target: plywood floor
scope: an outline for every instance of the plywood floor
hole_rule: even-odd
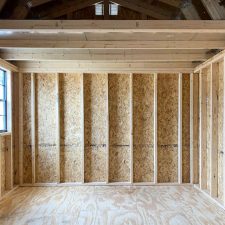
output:
[[[16,190],[6,199],[0,202],[0,225],[21,225],[25,224],[34,225],[59,225],[63,224],[96,225],[131,225],[135,224],[140,225],[168,225],[199,225],[203,224],[212,225],[225,225],[225,211],[215,204],[207,199],[206,196],[190,186],[174,187],[159,186],[147,187],[93,187],[50,187],[20,188]]]

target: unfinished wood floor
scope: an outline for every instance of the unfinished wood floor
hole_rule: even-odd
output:
[[[89,187],[44,187],[20,188],[14,191],[7,199],[3,199],[0,203],[0,225],[21,225],[25,224],[34,225],[59,225],[64,224],[95,225],[99,224],[104,225],[123,225],[127,224],[131,225],[135,224],[140,225],[162,225],[166,224],[173,225],[200,225],[204,224],[211,225],[225,225],[225,211],[206,198],[205,195],[190,186],[177,186],[127,187],[97,187],[91,186]]]

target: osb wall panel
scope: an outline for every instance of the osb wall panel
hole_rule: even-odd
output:
[[[223,119],[224,107],[224,102],[223,104],[224,98],[224,64],[225,63],[221,62],[219,64],[219,75],[218,73],[219,78],[219,82],[218,99],[218,197],[221,201],[223,198],[223,194],[224,196],[223,189],[225,184],[223,184],[223,164],[224,166],[223,155],[224,154],[223,147],[224,143],[223,138],[223,125],[224,117]]]
[[[178,74],[158,74],[158,86],[157,95],[158,105],[157,120],[158,128],[157,132],[158,144],[158,182],[178,182]]]
[[[60,94],[59,92],[60,100],[60,113],[61,117],[60,120],[61,124],[60,127],[61,157],[60,155],[61,163],[61,182],[82,182],[82,156],[83,152],[82,147],[82,111],[83,111],[81,102],[82,80],[82,74],[60,74],[59,76]]]
[[[211,126],[210,127],[211,113],[211,95],[210,91],[211,81],[211,71],[210,67],[208,67],[205,72],[207,77],[207,110],[207,160],[207,189],[210,190],[210,147],[211,149],[210,142],[210,136],[211,130],[210,132]]]
[[[185,183],[189,183],[190,181],[190,74],[183,74],[182,77],[182,182]]]
[[[38,147],[37,151],[36,164],[36,175],[37,179],[36,182],[57,182],[57,153],[58,155],[56,144],[57,127],[56,124],[57,123],[56,118],[56,102],[57,98],[56,87],[56,83],[57,79],[56,74],[35,74],[36,82],[36,108],[37,126],[36,130]]]
[[[32,181],[32,149],[31,124],[31,74],[29,74],[25,73],[24,75],[23,73],[23,163],[24,161],[23,165],[23,182],[26,183],[31,183]]]
[[[106,167],[107,163],[106,160],[107,150],[106,146],[107,142],[107,80],[107,74],[84,74],[84,132],[85,154],[84,166],[85,170],[85,182],[106,182]]]
[[[133,74],[133,159],[134,167],[133,171],[134,175],[134,182],[153,182],[154,176],[154,74]]]
[[[110,126],[109,131],[109,180],[112,182],[126,182],[130,180],[130,118],[131,114],[130,105],[130,96],[131,78],[129,74],[109,74],[109,122]]]

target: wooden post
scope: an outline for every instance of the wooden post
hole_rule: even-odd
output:
[[[154,183],[156,184],[158,180],[157,175],[158,172],[157,167],[157,73],[155,73],[154,76]]]
[[[106,157],[106,182],[109,183],[109,84],[108,86],[109,78],[109,74],[107,74],[107,104],[106,108],[107,106],[106,112],[107,110],[107,122],[106,126],[107,132],[107,139],[106,146],[107,150]]]
[[[198,173],[199,169],[199,74],[191,74],[190,103],[191,108],[190,115],[191,113],[190,120],[190,149],[191,153],[190,158],[190,166],[191,170],[190,177],[190,182],[196,185],[199,181],[199,177]]]
[[[58,150],[57,159],[57,163],[56,168],[57,166],[58,179],[58,183],[62,182],[61,181],[61,134],[60,129],[61,131],[60,122],[61,122],[60,119],[60,75],[58,72],[56,75],[56,97],[57,95],[56,104],[56,111],[57,131],[56,142],[57,152]]]
[[[84,135],[84,74],[81,74],[82,79],[81,84],[81,103],[82,119],[82,155],[81,153],[82,157],[81,161],[82,163],[81,167],[82,177],[82,183],[86,182],[85,181],[85,175],[84,166],[85,154],[85,150]]]
[[[210,93],[210,102],[211,104],[210,109],[211,113],[210,124],[210,194],[213,198],[218,196],[218,101],[219,75],[219,70],[218,63],[214,63],[212,64],[211,65],[211,71],[210,76],[211,74]]]
[[[193,90],[194,82],[193,73],[191,73],[190,76],[190,183],[193,184],[194,182],[194,133],[193,135],[194,131],[193,129],[194,123],[193,124],[194,119],[194,115],[193,111],[194,105],[194,97]]]
[[[182,73],[179,73],[178,86],[178,183],[181,184],[182,182]]]
[[[225,56],[223,59],[224,66],[223,69],[223,197],[224,207],[225,205]]]
[[[131,72],[130,77],[130,182],[133,183],[133,166],[134,168],[133,161],[133,75]]]
[[[207,187],[207,166],[206,157],[207,145],[206,147],[207,141],[206,143],[207,137],[207,78],[206,74],[203,73],[203,70],[201,70],[200,73],[199,91],[200,101],[200,127],[199,134],[200,138],[199,143],[199,151],[200,159],[199,167],[200,180],[199,178],[200,188],[202,189],[206,189]]]
[[[21,186],[23,183],[23,74],[21,73],[19,73],[19,182]]]
[[[109,0],[104,0],[104,19],[107,20],[109,19]]]
[[[31,73],[31,124],[32,142],[32,184],[36,183],[36,153],[37,149],[36,132],[36,89],[36,83],[35,74],[33,73]]]
[[[10,113],[11,119],[10,117],[11,131],[11,136],[10,153],[11,170],[10,173],[10,191],[13,187],[14,183],[14,116],[13,118],[14,114],[13,113],[15,109],[14,108],[13,100],[14,92],[14,80],[15,80],[14,76],[16,76],[16,73],[10,72],[10,82],[11,90],[10,101],[11,105],[10,109]]]

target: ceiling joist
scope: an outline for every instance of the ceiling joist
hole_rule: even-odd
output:
[[[41,48],[72,49],[225,49],[225,41],[112,41],[114,40],[106,41],[71,41],[73,40],[65,41],[60,41],[38,40],[0,40],[0,48]]]
[[[127,21],[123,20],[112,21],[104,20],[82,20],[78,21],[49,20],[27,20],[23,21],[15,20],[0,20],[0,31],[15,32],[15,31],[26,32],[54,32],[52,33],[61,32],[67,33],[88,32],[145,32],[154,33],[158,32],[163,33],[171,33],[169,32],[178,33],[225,33],[225,21],[222,20],[218,21],[177,21],[169,20],[171,21],[149,20],[131,20]]]
[[[150,61],[154,62],[157,61],[164,61],[169,62],[175,61],[179,62],[186,61],[192,62],[193,61],[204,61],[211,57],[211,54],[199,53],[159,53],[145,53],[147,52],[139,53],[133,53],[125,52],[121,54],[112,52],[104,53],[78,53],[75,51],[71,51],[67,53],[64,51],[54,51],[48,50],[48,52],[39,51],[35,50],[28,51],[18,50],[14,50],[6,51],[2,50],[0,53],[0,57],[6,60],[11,61],[13,60],[18,61],[39,61],[44,60],[49,61],[64,60],[69,61],[67,60],[80,61]]]
[[[15,65],[19,67],[21,72],[46,72],[44,73],[51,72],[56,72],[60,73],[73,72],[75,71],[80,72],[149,72],[160,72],[164,71],[169,72],[193,72],[194,68],[198,65],[197,63],[185,62],[129,62],[108,62],[110,63],[103,62],[95,63],[97,62],[91,63],[87,63],[68,61],[49,61],[30,62],[24,61],[22,62],[14,62]]]

